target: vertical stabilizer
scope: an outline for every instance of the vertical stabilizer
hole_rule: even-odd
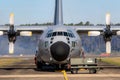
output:
[[[54,21],[54,25],[63,25],[63,15],[62,4],[62,0],[55,0],[55,10]]]

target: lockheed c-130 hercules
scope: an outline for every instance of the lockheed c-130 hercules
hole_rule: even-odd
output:
[[[14,53],[14,45],[17,36],[30,36],[33,34],[39,34],[41,35],[39,39],[38,45],[35,56],[35,61],[37,68],[41,68],[42,66],[43,65],[47,63],[47,64],[58,65],[62,67],[63,66],[70,63],[70,59],[73,58],[79,57],[82,55],[83,51],[83,49],[81,43],[82,43],[79,34],[87,34],[90,36],[96,36],[103,35],[103,38],[106,44],[106,53],[111,53],[111,39],[113,35],[120,35],[120,27],[116,26],[111,26],[110,23],[110,14],[107,14],[106,17],[106,26],[100,26],[102,27],[94,26],[65,26],[63,23],[63,15],[62,4],[62,0],[55,0],[55,10],[54,21],[54,25],[52,26],[14,26],[14,14],[11,14],[10,17],[10,26],[4,26],[0,27],[0,35],[8,35],[9,45],[9,53]],[[32,46],[35,47],[37,46]]]

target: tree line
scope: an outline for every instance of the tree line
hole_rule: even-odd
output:
[[[73,23],[65,24],[63,25],[70,26],[94,26],[94,24],[93,24],[88,21],[85,22],[85,23],[81,21],[81,22],[75,24]],[[48,23],[41,23],[43,24],[38,23],[30,24],[22,24],[19,26],[41,26],[54,25],[54,23],[50,22],[46,22]]]
[[[82,21],[78,23],[71,23],[65,24],[63,25],[70,26],[105,26],[105,24],[96,24],[96,25],[90,22],[91,21],[87,21],[85,22]],[[20,24],[20,26],[45,26],[54,25],[54,23],[50,22],[46,22],[48,23],[40,23],[26,24]],[[111,23],[112,26],[120,26],[120,23],[114,23],[116,24]],[[9,24],[5,24],[5,26],[9,26]]]

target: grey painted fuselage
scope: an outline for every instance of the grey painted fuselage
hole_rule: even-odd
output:
[[[38,53],[36,54],[38,61],[43,61],[47,63],[54,63],[59,64],[66,63],[68,62],[70,58],[75,57],[80,57],[81,50],[82,48],[81,44],[81,40],[79,36],[75,31],[74,29],[68,27],[62,26],[64,27],[51,27],[45,31],[44,32],[39,39],[38,48]],[[59,61],[55,60],[51,52],[51,46],[55,44],[56,43],[58,42],[62,42],[69,46],[70,47],[69,52],[66,58],[62,60]],[[60,58],[63,56],[60,56],[60,57],[56,55],[59,59]],[[58,33],[60,32],[61,34]],[[67,33],[69,34],[64,34]]]

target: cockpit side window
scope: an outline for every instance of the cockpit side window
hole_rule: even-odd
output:
[[[75,37],[73,33],[68,33],[68,36],[74,38]]]
[[[46,36],[47,38],[52,36],[52,34],[53,30],[49,30]]]
[[[68,32],[68,36],[74,38],[75,38],[75,36],[71,30],[67,30]]]
[[[47,37],[51,37],[52,35],[52,33],[48,33],[47,36]]]
[[[64,32],[64,36],[68,36],[68,33],[66,32]]]

